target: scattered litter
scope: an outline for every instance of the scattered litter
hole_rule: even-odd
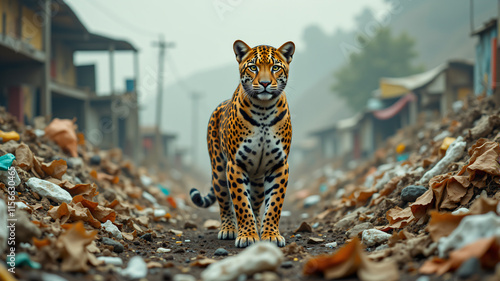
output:
[[[324,242],[325,240],[321,238],[313,237],[309,237],[308,242],[307,240],[307,244],[320,244]]]
[[[376,229],[367,229],[362,232],[362,240],[363,244],[364,244],[371,247],[382,243],[388,240],[392,235]]]
[[[394,261],[380,262],[371,261],[366,255],[358,238],[357,237],[332,254],[325,254],[310,258],[304,265],[303,272],[306,275],[312,275],[321,274],[326,279],[337,279],[347,277],[355,273],[363,281],[379,280],[394,281],[399,280],[398,268]]]
[[[113,257],[101,256],[102,257],[97,257],[98,260],[104,262],[106,264],[108,264],[118,266],[122,266],[123,264],[123,260],[121,258],[117,257]]]
[[[105,223],[101,224],[101,227],[107,232],[111,234],[118,239],[123,239],[123,236],[121,232],[118,228],[118,227],[113,224],[114,223],[109,220],[108,219]]]
[[[227,281],[235,279],[242,274],[251,275],[258,272],[274,270],[280,266],[283,261],[284,257],[282,252],[275,244],[267,242],[257,242],[235,256],[226,258],[216,263],[210,265],[201,275],[202,279],[206,281]]]
[[[19,141],[20,137],[18,133],[14,131],[6,132],[0,130],[0,141],[1,139],[4,143],[12,140],[15,141]]]
[[[130,260],[126,269],[119,271],[121,275],[122,275],[131,279],[138,279],[146,277],[148,270],[147,265],[144,261],[142,257],[137,256],[133,256]]]
[[[220,222],[218,220],[214,220],[211,219],[207,220],[206,220],[204,224],[204,228],[209,229],[218,229],[220,226]]]
[[[462,207],[463,208],[460,208],[452,212],[453,215],[465,215],[471,212],[470,211],[470,210],[466,208]]]
[[[303,204],[304,208],[307,208],[315,205],[320,201],[321,197],[318,195],[312,195],[306,198],[305,197]]]
[[[45,135],[50,139],[57,143],[61,148],[69,153],[73,157],[78,157],[77,148],[77,138],[75,130],[77,126],[74,124],[74,120],[62,119],[54,118],[50,124],[45,128]]]
[[[442,174],[448,166],[452,163],[456,161],[463,155],[466,145],[466,143],[460,135],[450,146],[446,152],[445,156],[430,170],[425,173],[422,177],[420,181],[421,184],[427,184],[432,177]]]
[[[171,252],[171,249],[163,248],[164,247],[159,247],[156,252],[161,253],[167,253]]]
[[[325,247],[329,248],[333,248],[332,249],[337,247],[337,242],[330,242],[332,243],[327,243],[326,242]]]
[[[15,160],[15,156],[11,153],[7,153],[7,154],[0,156],[0,171],[7,171],[12,165],[13,160]]]
[[[458,227],[447,237],[442,237],[439,241],[438,248],[440,257],[445,258],[450,250],[459,249],[480,239],[492,237],[500,238],[500,217],[493,212],[488,212],[490,213],[479,215],[470,215],[463,218]]]
[[[22,267],[26,266],[35,269],[40,269],[41,267],[40,263],[32,261],[28,253],[22,252],[24,253],[19,253],[15,255],[15,267]]]
[[[46,197],[60,203],[62,202],[69,203],[72,201],[72,197],[69,192],[68,192],[57,185],[51,182],[32,177],[26,183],[26,185],[39,195],[43,197]]]

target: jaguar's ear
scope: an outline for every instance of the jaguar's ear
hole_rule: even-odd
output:
[[[287,61],[287,63],[290,63],[292,60],[293,55],[295,50],[295,46],[293,42],[289,41],[289,42],[284,43],[278,50],[284,57]]]
[[[236,59],[238,62],[240,64],[243,58],[250,50],[251,49],[247,44],[240,40],[236,40],[233,45],[233,49],[235,53],[236,57]]]

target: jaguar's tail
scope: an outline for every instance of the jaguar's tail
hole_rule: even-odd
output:
[[[201,196],[201,194],[196,188],[192,188],[190,191],[190,196],[193,203],[199,207],[206,208],[210,206],[215,202],[216,198],[214,193],[214,189],[215,188],[211,187],[210,192],[205,197]]]

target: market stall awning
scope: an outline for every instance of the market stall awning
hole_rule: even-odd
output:
[[[395,103],[389,107],[381,110],[377,110],[372,112],[375,118],[382,120],[390,119],[391,118],[401,111],[408,103],[416,100],[417,99],[416,95],[411,92],[402,97]]]

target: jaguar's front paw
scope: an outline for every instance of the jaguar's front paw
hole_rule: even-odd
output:
[[[272,243],[274,243],[279,247],[284,247],[285,245],[285,238],[278,232],[263,232],[261,235],[261,240],[264,241],[268,241]]]
[[[243,248],[251,245],[255,243],[260,240],[258,234],[256,233],[248,233],[244,234],[239,234],[237,238],[236,237],[235,246],[238,247]]]
[[[236,228],[234,227],[221,227],[221,229],[218,234],[218,239],[221,240],[231,240],[236,238]]]

